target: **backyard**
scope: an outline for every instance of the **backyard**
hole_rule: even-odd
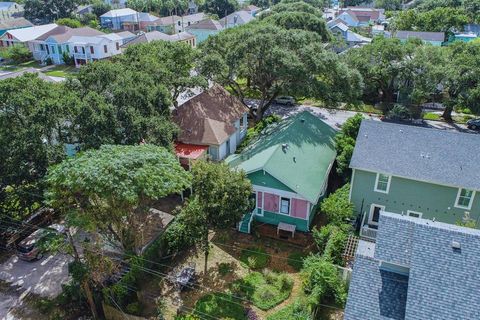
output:
[[[193,314],[202,319],[214,318],[221,319],[309,319],[300,273],[302,261],[306,254],[304,248],[282,241],[263,237],[241,234],[233,230],[211,233],[211,249],[209,254],[207,274],[204,274],[204,255],[189,250],[162,265],[162,271],[156,273],[140,286],[139,301],[145,316],[155,311],[154,297],[163,297],[164,313],[167,319],[184,319],[178,314]],[[197,275],[196,281],[188,285],[181,291],[174,287],[168,279],[174,274],[186,266],[194,267]],[[335,307],[330,309],[325,308],[323,319],[341,319],[343,312]]]

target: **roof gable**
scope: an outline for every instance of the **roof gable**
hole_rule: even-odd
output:
[[[336,155],[333,139],[336,133],[334,129],[329,126],[317,117],[305,111],[286,119],[275,125],[267,127],[257,140],[239,154],[227,158],[228,165],[244,170],[248,173],[260,170],[264,170],[291,189],[312,203],[316,203],[321,195],[324,184],[328,182],[328,176]]]
[[[249,109],[237,98],[231,95],[222,86],[215,85],[187,101],[177,108],[173,113],[174,122],[179,126],[182,132],[178,135],[178,140],[184,143],[199,144],[220,145],[232,134],[236,131],[234,122],[240,119]]]
[[[480,150],[480,137],[474,134],[435,129],[370,120],[363,120],[358,135],[350,166],[352,168],[387,174],[404,178],[448,186],[459,187],[476,190],[480,190],[480,180],[478,176],[480,169],[480,154],[472,150]]]

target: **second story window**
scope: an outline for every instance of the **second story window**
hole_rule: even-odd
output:
[[[458,190],[457,197],[455,204],[455,208],[456,207],[469,210],[470,209],[471,209],[475,193],[474,191],[462,188]]]
[[[383,174],[378,173],[376,177],[376,179],[374,191],[384,193],[388,193],[389,191],[391,176]]]
[[[108,53],[108,49],[107,45],[104,45],[104,53]]]

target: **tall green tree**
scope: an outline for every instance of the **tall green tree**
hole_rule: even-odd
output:
[[[186,226],[189,231],[190,238],[193,238],[198,248],[204,253],[205,259],[204,271],[207,275],[207,269],[208,257],[210,250],[209,231],[227,229],[238,223],[243,215],[251,210],[251,205],[250,196],[252,192],[251,182],[246,178],[245,173],[234,171],[223,163],[218,164],[216,163],[200,161],[196,163],[192,169],[193,180],[192,185],[193,191],[193,195],[183,209],[180,215]]]
[[[27,19],[33,22],[42,23],[49,23],[62,18],[66,18],[70,17],[80,3],[79,1],[75,0],[25,0],[24,5],[25,12],[24,14]]]
[[[152,76],[155,82],[164,84],[171,94],[171,98],[174,108],[178,106],[177,100],[181,94],[192,88],[199,87],[205,88],[208,84],[206,80],[203,76],[193,73],[194,66],[198,56],[198,52],[185,43],[178,42],[154,41],[154,42],[130,46],[120,58],[120,62],[133,70],[142,71]]]
[[[234,12],[239,9],[239,3],[235,0],[205,0],[203,4],[200,6],[200,10],[203,12],[218,16],[219,17],[224,17]]]
[[[337,153],[336,162],[337,160],[337,172],[344,180],[348,181],[350,178],[350,171],[349,166],[350,162],[353,152],[355,146],[356,140],[363,117],[361,114],[356,114],[356,115],[348,119],[342,126],[341,130],[336,134],[335,139],[335,145]]]
[[[281,94],[316,97],[320,98],[329,103],[355,99],[361,88],[361,77],[353,70],[346,68],[333,53],[328,51],[322,46],[320,36],[311,32],[300,30],[288,30],[268,24],[251,24],[228,30],[208,39],[201,47],[202,55],[199,65],[200,72],[212,80],[225,86],[229,86],[238,97],[244,101],[247,92],[256,92],[260,100],[255,116],[257,121],[261,120],[276,97]]]
[[[68,159],[49,169],[46,180],[49,188],[47,194],[48,204],[70,217],[70,221],[77,221],[81,218],[88,221],[89,231],[98,232],[124,250],[133,250],[139,239],[142,224],[138,222],[138,215],[148,210],[152,202],[168,195],[181,192],[190,186],[191,180],[191,175],[182,168],[173,154],[164,148],[151,145],[121,146],[105,145],[98,149],[91,149],[74,158]]]
[[[432,10],[423,12],[418,12],[413,9],[400,12],[393,20],[393,28],[397,30],[411,30],[418,31],[441,32],[451,32],[455,30],[463,30],[464,27],[470,20],[465,10],[461,8],[439,7]]]

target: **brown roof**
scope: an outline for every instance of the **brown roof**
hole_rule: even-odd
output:
[[[365,11],[346,9],[348,10],[342,10],[338,13],[341,14],[344,12],[347,12],[352,15],[353,15],[360,21],[371,21],[378,20],[380,16],[380,12],[375,10],[365,10]]]
[[[180,106],[174,111],[173,116],[174,122],[182,129],[177,140],[183,143],[205,145],[220,145],[230,137],[236,130],[234,123],[241,118],[244,113],[248,112],[248,109],[238,98],[231,95],[222,87],[218,85],[214,85],[209,89],[189,100]]]
[[[61,25],[48,32],[37,38],[37,40],[43,41],[50,37],[54,38],[58,43],[62,43],[67,41],[73,36],[91,36],[104,35],[105,33],[89,27],[73,28],[66,26]]]

